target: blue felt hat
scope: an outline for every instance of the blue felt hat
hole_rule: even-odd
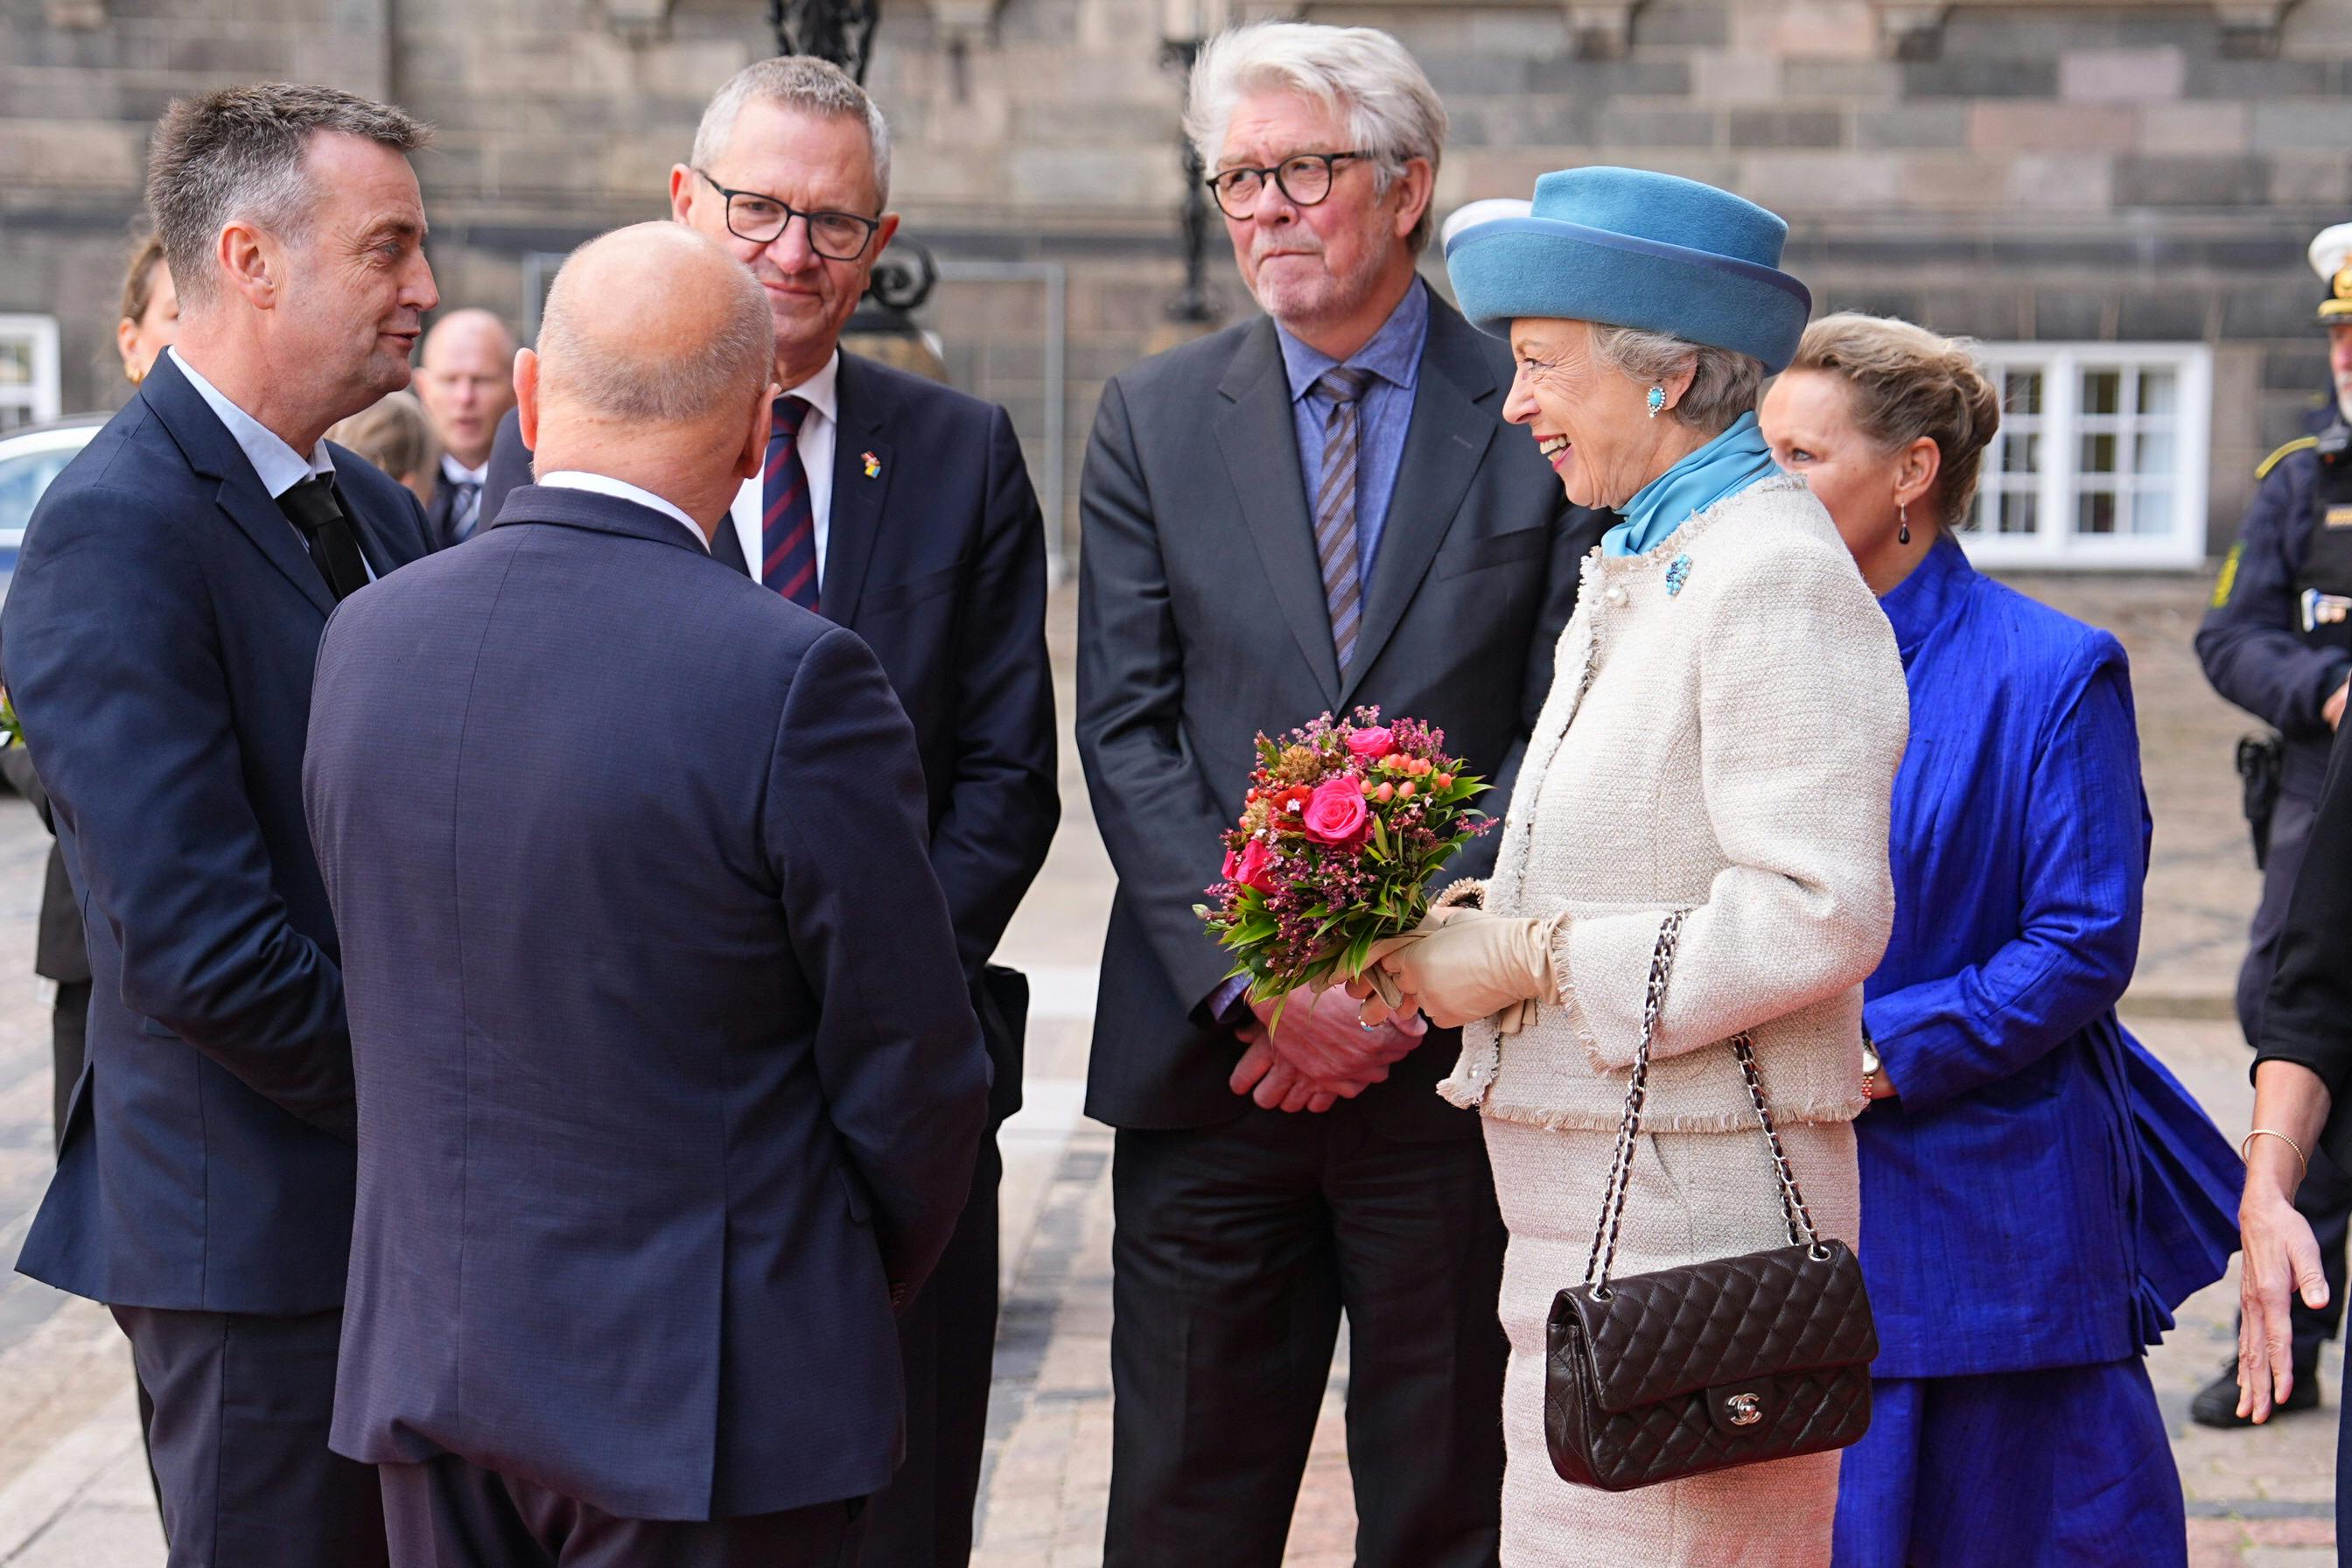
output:
[[[1780,217],[1738,196],[1691,180],[1635,169],[1599,166],[1550,173],[1538,178],[1530,211],[1465,226],[1445,245],[1446,261],[1456,298],[1471,321],[1492,335],[1507,336],[1513,319],[1572,319],[1652,331],[1751,355],[1777,374],[1793,358],[1812,305],[1809,289],[1778,267],[1788,226]]]

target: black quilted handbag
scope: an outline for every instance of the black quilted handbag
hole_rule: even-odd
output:
[[[1871,1422],[1870,1367],[1878,1344],[1858,1261],[1846,1245],[1819,1237],[1772,1121],[1745,1032],[1730,1042],[1773,1158],[1790,1243],[1788,1247],[1614,1279],[1611,1276],[1642,1115],[1651,1045],[1683,917],[1676,911],[1662,926],[1650,973],[1641,1032],[1612,1170],[1583,1285],[1559,1290],[1549,1316],[1545,1415],[1548,1445],[1556,1471],[1569,1481],[1618,1492],[1727,1468],[1841,1448],[1860,1439]]]

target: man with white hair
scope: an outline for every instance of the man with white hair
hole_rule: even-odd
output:
[[[1044,524],[1012,422],[1003,407],[842,350],[838,342],[898,220],[888,209],[891,142],[880,108],[837,66],[809,57],[781,57],[747,66],[711,97],[686,161],[669,171],[671,216],[727,250],[758,279],[772,313],[776,428],[761,471],[743,481],[713,542],[714,559],[857,634],[874,650],[914,726],[924,765],[932,851],[995,1072],[991,1114],[997,1123],[1019,1108],[1028,986],[1021,974],[988,962],[1048,850],[1059,813],[1051,668],[1045,642]],[[868,1511],[867,1568],[962,1568],[971,1550],[997,1318],[999,1154],[992,1136],[979,1150],[969,1203],[931,1289],[908,1304],[900,1322],[908,1382],[906,1458],[896,1479]],[[530,443],[509,430],[493,456],[483,515],[495,519],[504,493],[529,473]]]
[[[437,547],[446,547],[470,539],[482,519],[480,504],[495,437],[501,419],[514,405],[513,373],[516,342],[504,322],[492,312],[477,308],[456,310],[436,321],[422,342],[415,388],[440,449],[427,518]]]
[[[925,833],[924,784],[914,736],[872,652],[856,637],[714,562],[708,548],[740,479],[764,465],[772,415],[770,310],[751,276],[709,240],[667,222],[617,230],[574,253],[551,289],[537,353],[519,359],[520,413],[544,470],[484,536],[383,584],[338,614],[322,644],[303,795],[342,939],[364,1149],[333,1443],[379,1468],[394,1561],[454,1568],[560,1563],[811,1568],[853,1562],[864,1500],[887,1483],[899,1449],[900,1355],[893,1310],[918,1293],[958,1223],[985,1122],[989,1069]]]
[[[1114,1452],[1105,1563],[1272,1568],[1280,1562],[1342,1311],[1349,1323],[1349,1438],[1362,1568],[1478,1568],[1496,1561],[1505,1342],[1494,1314],[1505,1238],[1477,1123],[1434,1095],[1458,1042],[1391,1023],[1366,1030],[1341,990],[1253,1008],[1192,909],[1219,871],[1220,835],[1240,816],[1256,736],[1365,704],[1433,723],[1500,789],[1480,804],[1499,815],[1551,676],[1552,652],[1602,518],[1567,510],[1556,477],[1502,418],[1509,358],[1417,279],[1446,116],[1421,70],[1393,38],[1374,30],[1282,23],[1247,26],[1212,41],[1194,69],[1188,120],[1246,283],[1267,315],[1142,363],[1107,386],[1086,463],[1077,734],[1099,825],[1119,878],[1103,961],[1087,1110],[1118,1129],[1114,1175]],[[1461,857],[1465,874],[1492,864],[1491,837]]]
[[[180,300],[180,332],[125,407],[64,471],[37,506],[1,624],[9,687],[83,908],[93,979],[86,1064],[61,1142],[57,1171],[16,1264],[21,1271],[112,1308],[154,1405],[152,1455],[172,1564],[356,1568],[385,1560],[374,1477],[327,1449],[355,1176],[353,1088],[336,933],[300,810],[299,782],[318,639],[338,603],[428,551],[417,502],[394,480],[322,438],[331,425],[407,384],[421,315],[436,304],[413,153],[428,132],[403,111],[325,88],[268,83],[174,102],[153,133],[147,193]]]

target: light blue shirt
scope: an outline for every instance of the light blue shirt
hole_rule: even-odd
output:
[[[1360,584],[1368,593],[1410,423],[1429,320],[1427,288],[1417,278],[1378,332],[1345,362],[1335,360],[1301,342],[1278,325],[1276,329],[1291,394],[1296,434],[1312,524],[1313,500],[1321,490],[1327,421],[1333,405],[1327,398],[1308,395],[1319,376],[1340,364],[1370,372],[1373,378],[1360,403],[1355,497]]]
[[[334,468],[325,440],[320,438],[307,459],[284,440],[226,397],[172,347],[165,350],[209,407],[215,412],[250,462],[271,499],[278,499],[298,483],[314,476],[331,476]]]
[[[230,400],[188,363],[173,346],[165,349],[187,380],[224,425],[274,500],[298,484],[315,476],[333,477],[334,468],[326,440],[322,437],[307,459],[282,438]],[[362,538],[360,554],[370,582],[377,576]],[[308,539],[289,520],[289,524],[308,552]]]

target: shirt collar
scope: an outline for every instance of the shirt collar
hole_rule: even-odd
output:
[[[465,483],[482,487],[487,481],[488,462],[478,468],[468,468],[446,451],[441,458],[441,472],[445,480],[453,484]]]
[[[1911,656],[1952,613],[1978,574],[1958,542],[1946,531],[1906,578],[1878,600],[1897,637],[1898,650],[1907,663]]]
[[[1403,391],[1414,388],[1430,317],[1426,287],[1417,277],[1384,323],[1364,345],[1344,362],[1334,359],[1303,342],[1276,322],[1276,331],[1294,402],[1304,397],[1326,372],[1342,363],[1368,371]]]
[[[578,470],[561,470],[536,478],[534,482],[541,487],[578,489],[625,500],[650,509],[674,519],[692,535],[697,544],[707,552],[710,543],[704,531],[690,517],[672,502],[636,485],[613,477]]]
[[[837,386],[841,360],[840,353],[837,348],[824,364],[815,374],[795,386],[785,389],[785,395],[798,396],[809,405],[813,412],[837,425]]]
[[[165,350],[232,436],[272,498],[278,498],[297,484],[315,476],[332,476],[333,463],[324,438],[319,440],[307,460],[285,441],[226,396],[179,353],[175,346]]]

